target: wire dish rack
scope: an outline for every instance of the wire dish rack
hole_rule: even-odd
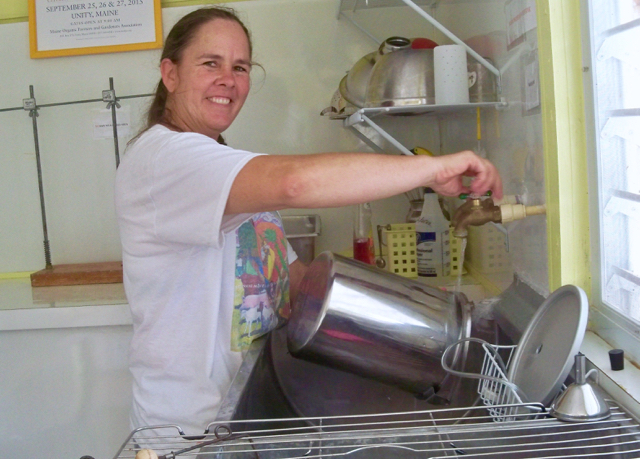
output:
[[[495,345],[477,338],[466,338],[455,342],[446,348],[442,356],[442,366],[448,372],[457,376],[478,379],[479,381],[477,389],[479,398],[486,407],[495,422],[501,422],[513,420],[515,415],[524,409],[530,413],[540,412],[539,406],[535,404],[524,404],[528,401],[515,384],[508,380],[508,368],[517,345]],[[479,374],[455,370],[450,367],[447,362],[449,354],[460,345],[472,342],[480,344],[484,352],[482,366]]]
[[[524,408],[512,416],[513,420],[496,423],[483,406],[378,415],[238,421],[210,424],[207,434],[197,438],[185,436],[179,426],[161,426],[140,428],[132,432],[114,459],[134,458],[141,447],[153,449],[161,459],[186,458],[215,459],[238,458],[365,458],[369,459],[410,458],[432,459],[458,457],[471,458],[597,458],[640,458],[640,424],[610,400],[612,416],[606,420],[593,422],[568,423],[546,416],[529,413]],[[145,445],[140,445],[135,439],[143,436]]]

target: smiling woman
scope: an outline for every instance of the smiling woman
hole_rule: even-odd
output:
[[[164,58],[161,63],[162,80],[169,93],[176,95],[168,100],[165,115],[166,121],[182,131],[197,132],[217,140],[221,133],[229,127],[236,117],[246,100],[250,87],[251,56],[248,36],[237,22],[221,19],[217,19],[202,26],[196,38],[183,53],[179,65],[169,58]]]
[[[467,191],[482,194],[491,189],[498,200],[502,195],[501,180],[493,164],[469,151],[439,157],[382,155],[366,153],[329,153],[306,155],[266,155],[226,147],[220,135],[232,124],[249,95],[252,52],[250,34],[233,10],[225,7],[196,9],[178,21],[168,35],[160,64],[161,78],[142,133],[130,142],[116,175],[116,207],[123,250],[124,284],[134,323],[129,366],[133,377],[132,427],[177,423],[190,435],[201,434],[216,415],[220,403],[242,361],[242,354],[255,338],[270,332],[287,319],[305,268],[287,242],[278,210],[286,208],[324,208],[363,203],[392,196],[426,185],[450,197]],[[462,176],[474,177],[470,187],[463,186]]]
[[[175,25],[167,37],[161,58],[161,79],[156,90],[156,95],[148,112],[147,129],[159,123],[174,125],[178,130],[199,132],[215,139],[229,126],[242,107],[249,91],[252,49],[252,45],[249,31],[237,18],[232,11],[220,8],[199,9],[197,14],[188,15]],[[208,95],[204,93],[196,94],[198,87],[205,88],[223,72],[231,70],[229,75],[222,74],[223,78],[232,77],[235,81],[231,84],[223,81],[222,92],[236,92],[233,117],[218,126],[202,126],[201,121],[190,106],[188,97],[199,98],[195,105],[201,107],[207,97],[215,97],[215,94]],[[230,94],[224,94],[224,99],[214,103],[229,105],[231,101]],[[228,55],[220,55],[218,50],[229,48]],[[176,93],[176,97],[168,97],[168,93]],[[235,84],[239,85],[237,89],[231,89]]]

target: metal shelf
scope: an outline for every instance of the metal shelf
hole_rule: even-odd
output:
[[[506,107],[508,104],[503,101],[499,102],[489,102],[449,105],[425,105],[403,106],[372,108],[362,108],[357,111],[343,120],[344,127],[352,129],[357,136],[375,150],[382,151],[380,147],[371,139],[370,139],[361,131],[356,128],[361,125],[367,125],[373,129],[381,136],[403,154],[411,156],[413,153],[377,124],[371,119],[379,116],[410,115],[416,116],[423,115],[434,115],[452,113],[458,113],[465,110],[474,110],[478,108],[489,108],[494,107],[497,109]]]
[[[406,6],[402,0],[341,0],[340,7],[340,12],[351,11],[355,11],[363,9],[367,9],[385,7],[391,7]],[[422,6],[434,7],[438,2],[438,0],[416,0],[415,3]]]
[[[346,14],[347,11],[354,13],[359,10],[381,7],[396,6],[407,6],[424,19],[455,43],[464,47],[468,53],[500,79],[500,71],[488,61],[456,36],[423,9],[422,6],[433,7],[440,3],[445,3],[445,1],[429,0],[341,0],[340,9],[338,17],[345,17],[357,27],[373,39],[373,35],[366,31],[366,29],[356,22],[353,14]]]
[[[345,118],[343,122],[346,128],[351,128],[355,134],[376,150],[380,150],[379,146],[365,135],[358,127],[364,124],[368,125],[403,154],[412,155],[410,151],[370,119],[382,115],[411,115],[444,114],[479,108],[492,107],[500,108],[508,106],[505,100],[498,102],[488,102],[451,105],[425,105],[403,106],[372,108],[362,108]],[[338,18],[345,18],[370,37],[376,41],[375,37],[370,33],[355,20],[356,12],[360,10],[385,7],[409,7],[417,14],[427,21],[455,43],[464,47],[466,51],[491,72],[496,75],[498,88],[500,87],[501,71],[456,36],[423,9],[424,7],[433,8],[439,4],[465,3],[471,0],[341,0]]]
[[[479,103],[460,104],[450,105],[414,105],[387,107],[382,107],[362,108],[345,119],[344,123],[346,127],[363,122],[365,117],[371,118],[383,115],[417,115],[440,114],[459,112],[463,110],[493,107],[500,108],[508,106],[506,102],[483,102]]]

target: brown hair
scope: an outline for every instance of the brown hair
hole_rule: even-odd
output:
[[[234,9],[228,7],[217,6],[198,9],[184,16],[174,25],[166,38],[160,62],[167,58],[177,64],[182,57],[182,53],[193,40],[201,26],[217,19],[235,21],[241,26],[247,37],[249,45],[249,56],[252,57],[252,45],[250,32],[238,16]],[[147,120],[146,125],[142,132],[159,123],[171,125],[165,114],[168,92],[161,78],[156,88],[154,98],[147,112]]]

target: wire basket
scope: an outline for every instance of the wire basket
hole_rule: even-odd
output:
[[[509,382],[506,372],[516,345],[494,345],[487,343],[482,343],[484,354],[481,375],[491,377],[496,379],[488,379],[484,378],[479,380],[478,391],[480,398],[494,419],[499,422],[507,420],[513,416],[519,408],[515,407],[504,407],[496,408],[495,405],[521,404],[524,402],[517,393],[517,387],[513,384]],[[503,364],[504,360],[501,356],[500,351],[506,356],[506,363]]]
[[[453,235],[454,227],[450,227],[449,229],[450,239],[449,237],[450,245],[450,260],[451,264],[450,273],[451,276],[460,276],[466,273],[464,266],[464,262],[466,242],[463,238],[454,237]]]
[[[525,410],[539,410],[535,406],[523,408],[522,404],[527,402],[518,387],[508,379],[508,368],[517,345],[495,345],[476,338],[464,338],[448,346],[442,356],[442,365],[444,370],[452,374],[463,377],[478,379],[479,381],[477,388],[479,398],[486,407],[495,422],[512,421]],[[480,374],[453,370],[447,363],[448,354],[460,344],[474,342],[480,344],[483,350],[483,360]]]
[[[403,223],[401,224],[391,224],[386,226],[383,231],[386,237],[387,253],[388,261],[387,265],[390,272],[409,278],[414,278],[418,276],[417,267],[416,235],[414,223]]]

